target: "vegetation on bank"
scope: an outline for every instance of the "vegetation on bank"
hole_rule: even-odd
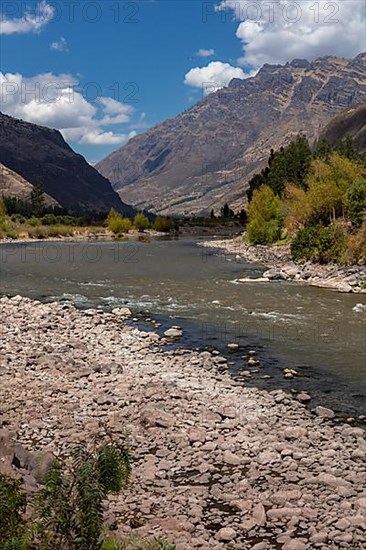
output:
[[[270,245],[279,242],[290,243],[294,259],[324,263],[333,262],[344,264],[359,263],[363,265],[366,261],[366,158],[355,151],[351,140],[347,138],[332,149],[325,140],[319,142],[314,152],[311,150],[305,137],[299,135],[288,147],[276,152],[272,151],[266,168],[252,178],[247,192],[249,201],[248,208],[249,223],[247,229],[249,243]]]
[[[89,451],[85,445],[79,445],[74,451],[71,462],[66,462],[55,458],[47,470],[43,486],[34,498],[29,497],[22,488],[22,482],[6,475],[0,474],[0,550],[76,550],[174,550],[174,546],[165,539],[145,539],[137,537],[127,540],[121,540],[111,534],[103,519],[108,495],[119,493],[128,483],[131,471],[129,450],[126,445],[111,441]],[[31,517],[26,519],[27,508],[32,510]]]

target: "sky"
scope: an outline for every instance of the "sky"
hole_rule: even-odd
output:
[[[125,144],[131,137],[189,108],[206,95],[228,84],[232,78],[250,78],[265,63],[284,63],[295,58],[313,59],[327,55],[353,57],[366,49],[366,0],[360,0],[134,0],[28,0],[2,0],[0,11],[0,110],[15,117],[60,130],[68,143],[93,163]]]

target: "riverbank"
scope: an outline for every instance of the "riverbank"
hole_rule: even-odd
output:
[[[166,238],[170,236],[170,234],[148,229],[143,232],[140,232],[136,230],[132,230],[120,237],[116,237],[113,233],[107,230],[95,232],[93,231],[86,231],[76,232],[72,235],[58,236],[52,236],[43,238],[21,237],[14,239],[8,237],[0,239],[0,244],[22,244],[40,242],[88,242],[86,241],[95,242],[114,242],[144,240],[148,240],[152,238]]]
[[[363,485],[365,477],[364,462],[366,445],[361,428],[334,423],[332,410],[319,407],[312,413],[304,407],[309,395],[296,400],[280,389],[272,392],[239,386],[229,375],[225,358],[214,352],[200,352],[184,349],[164,352],[164,345],[170,338],[160,337],[153,331],[143,332],[126,324],[127,309],[104,313],[93,310],[82,312],[67,304],[43,304],[24,298],[0,298],[1,334],[1,375],[0,404],[3,429],[13,433],[23,447],[34,453],[49,451],[66,454],[76,442],[103,438],[107,432],[117,436],[128,433],[133,459],[131,485],[121,495],[111,498],[106,520],[121,534],[164,535],[177,543],[177,550],[197,549],[212,550],[227,548],[239,550],[362,548],[366,496]],[[249,350],[242,369],[250,370],[254,355]],[[29,489],[34,491],[34,478],[23,471]]]
[[[223,253],[234,254],[250,262],[259,263],[267,268],[260,281],[266,282],[272,280],[287,280],[306,283],[314,286],[336,290],[340,292],[366,293],[366,266],[349,266],[345,267],[333,264],[324,265],[314,264],[310,262],[300,263],[292,260],[289,246],[278,246],[250,245],[244,240],[243,234],[233,239],[199,242],[201,246],[221,249]],[[238,279],[239,282],[248,282],[244,279]]]

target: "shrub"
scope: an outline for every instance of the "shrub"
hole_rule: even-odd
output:
[[[343,263],[347,262],[347,233],[344,227],[340,223],[335,223],[327,227],[321,224],[308,224],[301,230],[297,234],[291,245],[291,251],[293,258],[297,260],[302,259],[320,263],[339,262]]]
[[[140,232],[142,232],[146,229],[148,229],[150,225],[149,221],[145,215],[141,213],[137,213],[134,219],[134,225],[136,229]]]
[[[37,508],[41,539],[45,549],[72,550],[98,550],[102,547],[103,519],[103,503],[109,493],[119,492],[129,479],[130,473],[130,460],[128,450],[126,446],[113,442],[99,446],[93,453],[81,444],[75,451],[71,470],[68,474],[56,458],[47,474],[44,488],[39,492]]]
[[[107,218],[107,224],[110,231],[117,235],[129,232],[132,226],[131,222],[128,218],[124,218],[120,215],[112,208]]]
[[[157,216],[153,224],[153,229],[159,232],[169,232],[175,228],[175,224],[174,223],[169,217]]]
[[[26,496],[21,487],[21,482],[4,475],[0,473],[0,550],[27,550],[29,547],[29,541],[26,535],[25,528],[22,517],[26,509]]]
[[[360,228],[354,234],[349,237],[348,243],[348,247],[351,257],[353,261],[363,265],[366,263],[366,216]]]

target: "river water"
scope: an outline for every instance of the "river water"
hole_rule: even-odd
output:
[[[364,412],[366,349],[366,300],[364,295],[342,294],[301,284],[286,282],[257,282],[239,283],[238,278],[258,278],[265,270],[233,255],[225,255],[213,249],[202,248],[193,240],[158,240],[149,242],[89,243],[51,243],[11,244],[0,247],[0,277],[1,293],[11,295],[19,294],[46,301],[62,300],[74,302],[80,308],[100,307],[107,310],[119,306],[129,306],[137,314],[146,312],[139,320],[146,322],[146,314],[162,322],[162,330],[168,326],[179,325],[184,328],[183,344],[202,348],[226,350],[228,342],[237,342],[244,347],[229,356],[234,375],[248,368],[244,359],[245,346],[257,349],[263,366],[245,383],[271,389],[282,387],[294,392],[304,389],[311,392],[319,402],[327,403],[342,415],[358,415]],[[283,367],[295,368],[301,375],[290,381],[284,379],[282,372]]]

